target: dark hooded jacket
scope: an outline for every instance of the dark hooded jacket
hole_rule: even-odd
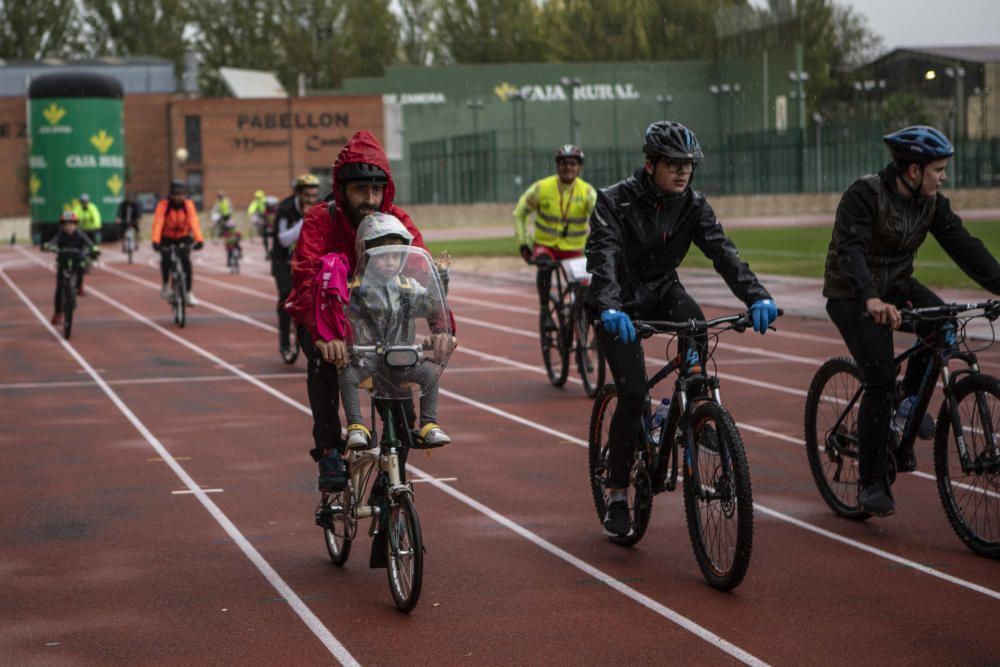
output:
[[[317,337],[312,289],[312,284],[322,265],[322,256],[331,253],[341,253],[348,262],[351,274],[355,272],[357,261],[355,254],[356,229],[351,223],[343,207],[342,190],[337,178],[340,169],[346,164],[365,163],[376,165],[390,176],[385,188],[381,211],[392,215],[399,219],[413,236],[412,245],[427,249],[421,234],[405,211],[393,203],[395,189],[388,160],[380,144],[369,131],[359,131],[353,135],[338,155],[333,166],[333,201],[318,202],[307,211],[292,260],[293,288],[283,307],[298,322],[305,325],[315,341]]]
[[[724,231],[703,194],[688,187],[683,193],[667,196],[660,194],[650,182],[644,170],[640,168],[633,176],[600,191],[590,224],[591,229],[586,248],[587,268],[591,273],[590,302],[598,311],[630,307],[643,316],[651,315],[671,287],[679,282],[677,269],[693,243],[708,257],[734,294],[748,306],[757,300],[771,298],[747,264],[741,260],[735,247]]]
[[[965,229],[960,218],[951,210],[949,201],[941,192],[932,197],[903,197],[896,188],[896,169],[890,164],[878,174],[865,176],[854,182],[843,195],[837,210],[834,228],[826,259],[823,296],[835,299],[886,297],[892,288],[911,277],[917,251],[930,233],[963,271],[990,292],[1000,295],[1000,266],[982,243]]]

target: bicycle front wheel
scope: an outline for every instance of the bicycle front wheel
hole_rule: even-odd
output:
[[[63,330],[64,338],[68,340],[71,336],[76,300],[76,280],[65,280],[62,294]]]
[[[938,491],[950,524],[963,543],[976,554],[991,558],[1000,558],[1000,446],[997,441],[1000,427],[1000,381],[990,376],[971,375],[954,384],[953,393],[967,454],[967,472],[963,468],[948,400],[943,402],[939,413],[934,448],[934,460]]]
[[[540,317],[539,328],[543,360],[551,385],[558,387],[563,386],[567,380],[569,368],[569,348],[572,340],[567,341],[565,317],[560,302],[554,297],[550,296],[547,307],[547,313]]]
[[[842,357],[827,360],[815,374],[807,394],[804,419],[805,427],[805,444],[808,462],[816,486],[827,505],[838,515],[849,519],[862,521],[872,516],[860,508],[857,498],[859,483],[858,452],[858,416],[862,383],[860,370],[852,360]]]
[[[389,585],[397,609],[408,613],[417,605],[421,591],[423,567],[423,545],[420,524],[412,499],[408,494],[404,493],[398,496],[390,507],[386,541],[388,567],[387,570]]]
[[[596,329],[592,322],[586,321],[585,312],[581,309],[577,311],[576,322],[576,361],[586,395],[591,398],[595,397],[598,391],[605,382],[605,363],[603,353],[598,341]]]
[[[589,432],[588,452],[589,476],[593,500],[599,521],[602,527],[607,509],[606,488],[605,484],[608,472],[608,462],[610,424],[618,403],[617,388],[612,384],[606,384],[598,390],[592,411]],[[608,536],[611,541],[622,546],[632,546],[639,542],[645,534],[651,516],[652,502],[652,487],[646,467],[637,458],[630,475],[630,483],[627,493],[631,526],[630,534],[623,536]]]
[[[184,328],[186,321],[186,288],[183,272],[174,272],[172,279],[172,283],[174,318],[175,323],[180,327]]]
[[[730,590],[738,586],[745,577],[751,559],[753,530],[753,504],[749,468],[740,435],[730,414],[720,404],[709,402],[701,405],[693,413],[690,426],[694,442],[686,451],[686,466],[683,485],[685,510],[690,537],[699,567],[710,585],[720,590]]]

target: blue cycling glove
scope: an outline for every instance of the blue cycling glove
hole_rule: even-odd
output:
[[[776,318],[778,314],[778,309],[775,303],[772,299],[764,299],[754,302],[750,308],[750,313],[752,318],[754,330],[759,332],[763,335],[767,331],[768,327]]]
[[[601,320],[604,327],[607,331],[616,336],[624,343],[632,343],[636,338],[636,332],[633,324],[630,318],[626,313],[613,309],[607,309],[601,313]]]

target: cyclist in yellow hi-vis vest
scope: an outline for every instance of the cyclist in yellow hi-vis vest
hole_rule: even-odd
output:
[[[584,153],[579,147],[566,143],[555,152],[557,174],[534,182],[521,197],[514,211],[515,233],[520,252],[525,261],[537,264],[537,283],[541,312],[547,327],[554,327],[547,306],[553,270],[557,261],[582,256],[589,228],[589,218],[596,204],[597,191],[579,177],[584,161]],[[531,212],[535,213],[533,241],[528,235],[527,225]]]

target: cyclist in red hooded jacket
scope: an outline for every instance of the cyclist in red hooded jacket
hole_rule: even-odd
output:
[[[338,491],[346,487],[347,477],[341,454],[344,448],[339,413],[338,369],[347,363],[347,348],[344,340],[324,340],[317,333],[312,286],[322,265],[323,256],[330,253],[339,253],[349,262],[350,274],[356,270],[355,244],[357,227],[366,215],[380,211],[397,217],[413,236],[411,245],[427,249],[421,234],[405,211],[393,203],[395,191],[388,160],[380,144],[370,132],[362,130],[354,134],[337,156],[332,169],[333,193],[307,210],[292,260],[293,289],[284,306],[299,325],[299,340],[308,359],[307,388],[314,421],[312,458],[319,463],[319,487],[321,491]],[[416,418],[411,400],[405,407],[408,423],[396,428],[408,429]]]

